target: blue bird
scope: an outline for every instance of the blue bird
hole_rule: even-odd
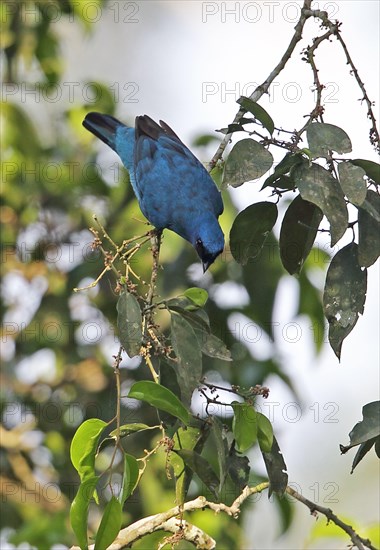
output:
[[[224,236],[217,219],[223,211],[223,202],[220,193],[206,169],[165,122],[158,124],[147,115],[137,116],[135,120],[135,128],[128,127],[112,116],[93,112],[89,112],[83,122],[83,126],[113,149],[118,155],[129,172],[132,185],[142,211],[149,222],[159,230],[170,229],[191,243],[197,252],[202,262],[205,272],[224,248]]]

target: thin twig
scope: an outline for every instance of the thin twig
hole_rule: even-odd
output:
[[[311,514],[316,516],[317,512],[324,515],[328,520],[332,522],[340,528],[346,533],[347,533],[354,545],[360,550],[367,548],[371,550],[377,550],[371,543],[369,539],[365,539],[356,533],[353,527],[343,522],[339,517],[335,515],[331,509],[321,506],[307,499],[290,487],[288,486],[285,492],[309,508]]]
[[[257,102],[264,94],[268,92],[270,85],[283,69],[293,53],[296,46],[302,37],[302,32],[307,19],[310,17],[311,0],[304,0],[300,18],[295,27],[295,32],[285,52],[280,61],[262,84],[257,87],[249,97],[253,101]],[[216,152],[209,163],[209,172],[221,158],[231,138],[231,133],[225,135]],[[246,112],[246,109],[240,108],[235,117],[232,124],[237,124]]]

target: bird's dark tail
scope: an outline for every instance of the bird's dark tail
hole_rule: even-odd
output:
[[[82,123],[84,127],[96,136],[113,149],[115,149],[115,136],[117,128],[124,125],[119,121],[111,115],[107,115],[95,112],[89,112],[86,116]]]

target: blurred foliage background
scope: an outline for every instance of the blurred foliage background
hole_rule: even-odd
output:
[[[90,284],[103,269],[102,256],[91,248],[92,236],[88,228],[94,225],[93,216],[95,212],[115,242],[143,233],[147,229],[128,181],[128,173],[117,163],[105,173],[98,164],[92,136],[80,126],[89,109],[113,114],[116,106],[106,82],[83,83],[98,99],[90,105],[76,103],[53,114],[45,107],[54,140],[46,144],[42,132],[29,115],[37,98],[42,98],[40,108],[44,108],[43,94],[54,94],[61,81],[64,65],[57,26],[51,23],[60,14],[60,21],[73,16],[81,3],[66,0],[41,2],[4,2],[0,4],[3,47],[3,85],[8,99],[1,107],[2,202],[1,207],[2,241],[2,356],[1,391],[2,439],[0,453],[3,511],[0,518],[2,536],[15,544],[25,542],[44,550],[56,544],[72,545],[74,541],[68,519],[69,506],[79,482],[68,457],[72,435],[82,421],[95,416],[109,422],[115,411],[115,389],[112,363],[119,344],[115,335],[117,298],[112,277],[104,277],[93,290],[75,293],[72,288]],[[207,306],[213,332],[225,341],[233,355],[233,364],[204,356],[204,372],[208,379],[220,384],[251,386],[264,383],[270,375],[281,378],[291,391],[295,391],[284,370],[273,326],[273,310],[279,286],[285,274],[279,258],[277,238],[273,235],[269,238],[260,257],[243,267],[233,261],[227,250],[205,277],[191,246],[165,231],[161,257],[163,269],[159,279],[159,293],[166,298],[177,295],[189,286],[204,286],[211,296]],[[172,506],[174,502],[174,484],[165,477],[165,455],[158,453],[150,462],[138,492],[125,511],[125,524]],[[307,316],[313,325],[315,354],[321,349],[324,327],[320,288],[316,283],[325,271],[328,257],[320,248],[310,255],[297,282],[300,297],[296,317]],[[206,511],[194,515],[194,521],[226,548],[244,547],[244,535],[238,522]],[[152,409],[123,398],[122,422],[154,422]],[[149,377],[146,366],[139,367],[139,361],[126,359],[122,362],[123,395],[134,381]],[[152,448],[150,431],[128,438],[128,452],[139,456],[144,448]],[[137,254],[134,267],[143,279],[148,279],[151,267],[151,254],[148,245]],[[253,344],[258,333],[266,335],[270,344],[267,358],[256,356]],[[228,196],[224,193],[226,212],[221,220],[227,236],[236,212]],[[291,507],[283,501],[279,506],[283,528],[287,528],[291,520]],[[91,31],[82,10],[78,10],[77,21],[84,33]],[[155,535],[134,547],[146,548],[163,535]],[[34,91],[23,104],[17,94],[24,89]],[[108,458],[106,449],[98,458],[100,465]],[[233,487],[225,499],[230,500],[236,494]],[[169,320],[164,314],[160,322],[164,328]],[[252,472],[252,479],[259,481],[260,476]]]

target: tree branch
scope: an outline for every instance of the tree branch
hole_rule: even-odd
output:
[[[215,549],[215,541],[200,529],[181,519],[183,513],[208,508],[217,513],[223,512],[236,519],[239,515],[241,506],[247,498],[254,494],[258,494],[269,488],[269,482],[264,482],[256,486],[250,487],[246,486],[241,493],[230,506],[223,503],[208,502],[205,497],[201,496],[191,501],[186,502],[181,506],[176,506],[165,512],[144,518],[121,530],[118,536],[107,550],[122,550],[146,535],[162,530],[174,533],[176,540],[186,540],[193,543],[198,549]],[[288,486],[286,489],[286,493],[305,505],[315,517],[318,513],[322,514],[346,533],[350,538],[355,547],[359,550],[377,550],[368,539],[362,537],[350,526],[337,517],[331,509],[320,506],[304,497]],[[77,546],[73,546],[70,550],[80,550]],[[94,545],[90,545],[89,550],[94,550]],[[175,540],[171,536],[169,540]]]

